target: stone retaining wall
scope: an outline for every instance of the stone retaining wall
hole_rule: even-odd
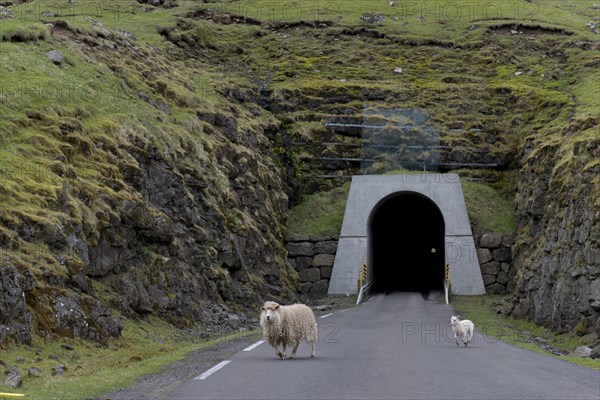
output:
[[[291,264],[297,271],[302,283],[299,291],[314,298],[326,297],[327,293],[337,249],[338,237],[324,236],[315,236],[299,235],[286,238],[286,248],[288,252],[288,259]]]
[[[478,259],[485,287],[488,294],[496,294],[505,293],[507,288],[509,271],[512,263],[512,246],[514,245],[515,237],[514,233],[508,233],[506,234],[485,234],[474,237]]]
[[[288,252],[288,260],[298,273],[301,281],[300,293],[307,294],[314,299],[326,296],[333,267],[338,240],[338,236],[317,236],[299,235],[286,238],[286,248]],[[488,294],[497,294],[506,293],[509,272],[512,262],[512,248],[515,238],[514,232],[504,234],[486,234],[474,236],[475,244],[485,288]]]

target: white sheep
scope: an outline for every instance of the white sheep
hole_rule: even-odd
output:
[[[465,347],[473,340],[474,330],[474,325],[472,321],[468,320],[460,320],[460,315],[456,316],[451,316],[451,324],[454,332],[455,340],[458,347],[459,345],[459,338],[462,338]]]
[[[300,341],[304,340],[312,345],[311,358],[315,356],[316,348],[316,342],[318,338],[317,324],[313,312],[308,306],[301,304],[295,304],[287,306],[283,306],[271,301],[267,301],[261,309],[260,323],[263,329],[263,333],[269,344],[274,347],[277,355],[283,360],[287,357],[286,352],[286,346],[293,346],[292,352],[290,356],[291,359],[295,358],[296,352],[299,345]],[[282,351],[278,351],[280,343],[282,346]]]

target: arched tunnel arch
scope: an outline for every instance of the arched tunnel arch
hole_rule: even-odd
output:
[[[424,292],[443,289],[445,258],[445,225],[442,213],[436,204],[429,198],[416,192],[398,192],[384,198],[374,207],[369,217],[367,238],[369,263],[374,281],[374,290],[385,291],[415,291]]]

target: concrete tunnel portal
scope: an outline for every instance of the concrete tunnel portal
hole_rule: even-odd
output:
[[[386,291],[427,291],[443,289],[446,261],[449,265],[451,293],[459,295],[476,295],[485,293],[484,286],[460,180],[457,174],[440,174],[353,175],[338,243],[337,250],[328,291],[328,295],[349,295],[358,293],[366,265],[367,286]]]
[[[415,192],[394,193],[380,201],[374,208],[369,217],[367,238],[368,254],[368,261],[371,265],[374,282],[374,290],[387,292],[400,291],[428,292],[434,290],[443,290],[445,258],[445,227],[443,215],[437,205],[427,197]]]

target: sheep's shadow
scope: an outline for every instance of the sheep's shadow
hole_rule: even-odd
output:
[[[281,358],[275,358],[275,357],[270,360],[274,361],[279,362],[285,361],[284,362],[298,363],[307,362],[314,362],[318,360],[327,360],[330,358],[328,357],[322,357],[317,356],[313,357],[297,357],[293,359],[287,358],[284,360],[279,359]]]

